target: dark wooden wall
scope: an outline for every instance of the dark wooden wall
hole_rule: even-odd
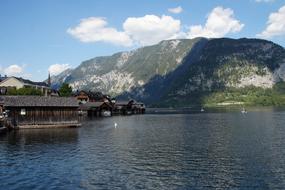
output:
[[[49,125],[56,124],[60,124],[77,123],[78,121],[78,115],[77,108],[60,107],[56,108],[56,107],[51,108],[43,107],[33,107],[29,108],[5,108],[9,110],[10,110],[9,117],[11,117],[13,121],[14,125],[40,125],[51,124]],[[21,115],[21,109],[25,109],[26,110],[26,114],[25,115]]]
[[[93,116],[98,117],[102,116],[102,112],[105,111],[110,111],[112,116],[113,111],[112,107],[111,107],[107,105],[103,104],[102,106],[98,107],[91,108],[87,111],[88,115],[88,116],[93,117]]]

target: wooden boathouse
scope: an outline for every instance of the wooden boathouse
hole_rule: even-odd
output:
[[[94,117],[107,116],[112,116],[113,108],[111,104],[107,102],[86,102],[88,103],[82,104],[79,107],[79,113],[87,113],[87,115],[91,117],[96,116]]]
[[[114,114],[124,115],[139,114],[144,114],[145,112],[145,105],[143,103],[134,101],[135,100],[130,100],[128,101],[119,101],[115,102],[114,107]]]
[[[102,94],[101,92],[96,92],[88,91],[80,90],[82,91],[78,91],[73,94],[74,97],[76,97],[79,103],[84,104],[88,102],[107,102],[111,103],[111,101],[110,96]]]
[[[78,108],[79,106],[75,98],[63,97],[55,97],[33,96],[0,96],[0,102],[2,102],[2,108],[8,116],[6,119],[13,128],[39,128],[62,127],[71,127],[80,126],[78,119]]]

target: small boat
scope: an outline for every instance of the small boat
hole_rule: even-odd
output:
[[[128,111],[127,110],[126,115],[132,115],[132,111]]]
[[[244,107],[241,111],[242,114],[246,114],[247,112],[247,111]]]
[[[102,116],[106,117],[110,117],[111,115],[111,111],[110,111],[104,110],[106,111],[102,111]]]
[[[203,112],[205,111],[202,107],[200,111]]]
[[[78,113],[79,116],[82,116],[83,115],[83,111],[81,110],[79,110]]]

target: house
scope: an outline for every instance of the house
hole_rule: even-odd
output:
[[[80,104],[84,104],[88,102],[107,102],[111,103],[110,97],[107,95],[102,94],[101,92],[96,92],[88,91],[80,90],[82,91],[78,91],[74,93],[74,98],[75,96]]]
[[[127,114],[130,115],[131,113],[132,105],[132,101],[116,101],[114,107],[114,114],[127,115]]]
[[[50,90],[50,88],[48,84],[44,82],[35,82],[25,79],[17,77],[7,77],[2,81],[0,83],[0,92],[3,93],[5,92],[5,88],[7,93],[7,89],[12,88],[20,89],[21,88],[33,88],[41,90],[42,93],[46,96],[49,94]]]
[[[112,116],[113,108],[113,106],[107,102],[88,102],[84,104],[81,104],[79,107],[79,113],[83,113],[81,114],[87,113],[87,115],[92,117],[93,116]]]
[[[76,98],[80,104],[84,104],[88,102],[89,102],[89,97],[87,92],[82,90],[80,91],[78,91],[74,93],[74,97],[76,97]]]
[[[115,102],[114,107],[114,114],[130,115],[131,114],[141,114],[145,113],[145,107],[143,103],[137,102],[133,100],[128,100],[130,101],[119,101]]]
[[[11,124],[14,128],[36,128],[59,127],[64,127],[79,126],[78,119],[78,104],[76,98],[64,97],[56,97],[34,96],[0,96],[0,102],[2,102],[2,106],[8,116],[7,120],[9,120]]]
[[[145,107],[144,103],[140,102],[138,102],[134,101],[132,105],[132,113],[135,114],[144,114],[145,112]]]

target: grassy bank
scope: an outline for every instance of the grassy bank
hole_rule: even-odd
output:
[[[278,83],[271,89],[266,89],[255,87],[247,87],[239,89],[233,89],[235,88],[227,89],[223,90],[225,91],[220,91],[214,92],[209,95],[204,97],[202,103],[203,105],[212,107],[215,106],[241,105],[254,106],[284,106],[285,104],[285,84],[283,81],[282,83]]]
[[[242,88],[228,88],[212,91],[200,91],[192,92],[189,94],[181,96],[177,95],[173,95],[161,98],[161,101],[154,104],[148,105],[151,107],[162,107],[167,108],[171,107],[175,108],[194,107],[227,107],[258,106],[285,106],[285,82],[281,82],[274,85],[273,88],[268,88],[266,89],[258,87],[251,86]]]

